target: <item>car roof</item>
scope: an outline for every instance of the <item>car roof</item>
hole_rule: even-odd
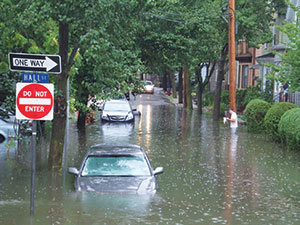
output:
[[[126,100],[128,99],[117,99],[119,100],[114,99],[112,100],[106,101],[105,104],[109,103],[110,105],[110,103],[113,104],[128,104],[130,103]]]
[[[136,145],[115,145],[101,144],[97,144],[99,145],[95,145],[91,146],[91,150],[87,153],[88,156],[107,155],[121,155],[125,154],[134,155],[143,155],[145,154],[143,149],[140,146]]]

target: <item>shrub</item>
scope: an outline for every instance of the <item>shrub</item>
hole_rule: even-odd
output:
[[[226,116],[229,106],[230,105],[224,104],[226,103],[221,102],[220,107],[220,116],[222,117]]]
[[[278,129],[280,136],[282,142],[285,143],[288,148],[300,150],[300,108],[298,107],[289,110],[285,112],[281,118],[280,123],[279,121]]]
[[[248,103],[244,112],[245,117],[246,121],[247,127],[249,131],[258,132],[262,131],[264,128],[264,118],[268,110],[270,109],[271,105],[271,104],[263,100],[259,99],[256,99],[252,100]]]
[[[283,114],[287,111],[293,108],[295,108],[298,106],[294,104],[286,102],[281,102],[279,103],[275,103],[268,111],[264,119],[264,125],[266,129],[266,132],[276,141],[280,141],[280,136],[278,130],[278,125]]]
[[[205,92],[203,95],[203,105],[204,107],[211,106],[213,105],[214,101],[214,92]]]
[[[247,106],[250,101],[256,99],[260,98],[261,92],[259,87],[257,86],[253,86],[248,88],[247,87],[247,91],[244,97],[244,98],[241,103],[242,104],[246,106]]]
[[[245,108],[246,105],[243,102],[247,93],[247,90],[249,89],[237,89],[236,92],[236,103],[237,111],[239,112],[243,112]]]
[[[222,90],[221,95],[221,103],[224,103],[225,105],[229,105],[229,91],[227,90]]]

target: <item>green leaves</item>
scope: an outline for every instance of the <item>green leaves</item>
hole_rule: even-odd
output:
[[[283,82],[284,81],[289,82],[290,86],[289,85],[289,90],[294,91],[300,91],[300,34],[299,23],[297,20],[296,23],[290,22],[285,23],[282,27],[276,27],[281,31],[287,36],[288,40],[285,44],[287,48],[287,51],[281,54],[276,52],[280,57],[282,61],[280,65],[269,65],[273,71],[271,75],[275,80]],[[297,8],[291,5],[292,8],[298,13],[300,12]]]

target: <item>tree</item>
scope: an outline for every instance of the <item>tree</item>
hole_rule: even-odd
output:
[[[55,77],[56,90],[55,95],[55,114],[52,126],[52,133],[49,157],[49,169],[60,169],[62,160],[64,141],[66,118],[66,109],[67,81],[72,71],[77,71],[71,68],[74,65],[75,57],[79,55],[81,51],[88,60],[94,60],[96,66],[88,69],[89,73],[95,75],[91,81],[103,82],[103,92],[97,95],[103,96],[109,92],[116,92],[117,90],[107,88],[123,81],[129,81],[129,75],[136,74],[140,67],[140,60],[137,59],[138,52],[132,48],[125,49],[129,46],[134,46],[134,37],[133,33],[134,27],[128,27],[127,22],[122,20],[122,16],[126,13],[130,15],[137,7],[138,2],[112,1],[96,0],[92,1],[74,0],[59,1],[51,0],[46,2],[42,1],[18,1],[11,4],[11,0],[6,0],[3,4],[3,8],[8,10],[7,17],[1,20],[2,28],[10,27],[8,18],[13,17],[15,26],[11,26],[3,40],[13,33],[22,43],[22,52],[43,53],[60,54],[62,61],[62,73]],[[123,63],[120,67],[118,64],[119,57]],[[17,46],[15,40],[12,40],[13,46]],[[14,47],[15,52],[21,50],[19,49]],[[78,88],[86,87],[82,84]],[[130,85],[122,89],[128,89]]]
[[[243,39],[248,42],[250,47],[257,47],[261,44],[269,42],[272,40],[272,33],[270,28],[274,20],[273,14],[281,7],[285,5],[285,1],[281,0],[277,1],[277,0],[268,1],[262,0],[255,1],[236,0],[236,20],[238,23],[238,32],[236,36],[236,40]],[[228,44],[227,37],[227,24],[219,23],[224,25],[218,27],[223,30],[224,44],[220,55],[221,63],[224,67],[227,64],[223,64],[224,60],[223,61],[224,57],[223,53],[227,55],[227,51],[224,50]],[[213,116],[215,120],[219,118],[220,112],[220,97],[221,93],[220,91],[216,91],[214,106],[214,114]],[[225,68],[217,68],[219,69],[217,85],[222,85],[221,81],[225,75],[219,72],[221,71],[225,71]],[[217,90],[221,90],[221,87],[217,86]]]
[[[268,64],[272,69],[272,73],[269,76],[274,79],[281,82],[289,82],[289,90],[294,91],[300,91],[300,43],[299,39],[300,33],[299,24],[299,20],[292,22],[286,22],[282,27],[278,27],[283,33],[287,35],[289,41],[286,44],[287,49],[284,53],[280,53],[276,52],[277,55],[279,55],[282,61],[281,61],[280,65]],[[294,6],[295,5],[290,4],[294,11],[299,14],[300,10]]]
[[[52,17],[59,23],[59,44],[60,54],[62,58],[63,72],[58,77],[57,87],[61,94],[61,98],[57,97],[57,102],[60,98],[62,100],[58,103],[62,106],[66,104],[66,85],[70,70],[76,53],[81,46],[84,50],[84,56],[96,63],[94,68],[90,68],[94,74],[97,81],[94,87],[98,87],[97,82],[103,87],[99,95],[103,97],[108,92],[117,92],[110,87],[116,87],[120,79],[123,80],[127,79],[129,74],[132,75],[133,71],[136,73],[139,62],[134,51],[126,50],[122,49],[134,44],[129,38],[123,42],[124,36],[128,38],[131,34],[127,29],[127,24],[119,18],[126,12],[130,14],[130,10],[133,10],[136,5],[119,1],[69,1],[63,3],[53,0],[50,4],[52,11]],[[61,167],[66,117],[65,110],[56,113],[52,127],[52,134],[49,159],[49,168],[56,169]],[[112,31],[110,36],[108,31]],[[118,59],[120,56],[122,63]],[[121,29],[123,24],[125,28]],[[103,58],[98,56],[102,54]]]
[[[161,71],[173,71],[173,74],[179,68],[184,67],[185,74],[192,76],[185,82],[189,88],[190,81],[193,77],[195,71],[199,64],[206,63],[217,59],[220,46],[218,43],[220,41],[217,26],[219,11],[215,9],[218,8],[216,2],[210,2],[174,1],[166,1],[162,3],[150,5],[148,11],[144,12],[147,19],[143,34],[140,42],[143,55],[142,59],[146,62],[147,67],[157,73],[161,73]],[[191,89],[188,88],[188,91],[185,90],[185,99],[191,100]],[[184,107],[193,107],[190,101],[188,105],[185,101]],[[204,90],[204,85],[197,85]]]

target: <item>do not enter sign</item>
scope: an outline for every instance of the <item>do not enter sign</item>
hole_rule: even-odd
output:
[[[53,84],[49,84],[27,83],[17,83],[16,100],[16,118],[19,119],[45,120],[53,120],[53,96],[54,88]]]

